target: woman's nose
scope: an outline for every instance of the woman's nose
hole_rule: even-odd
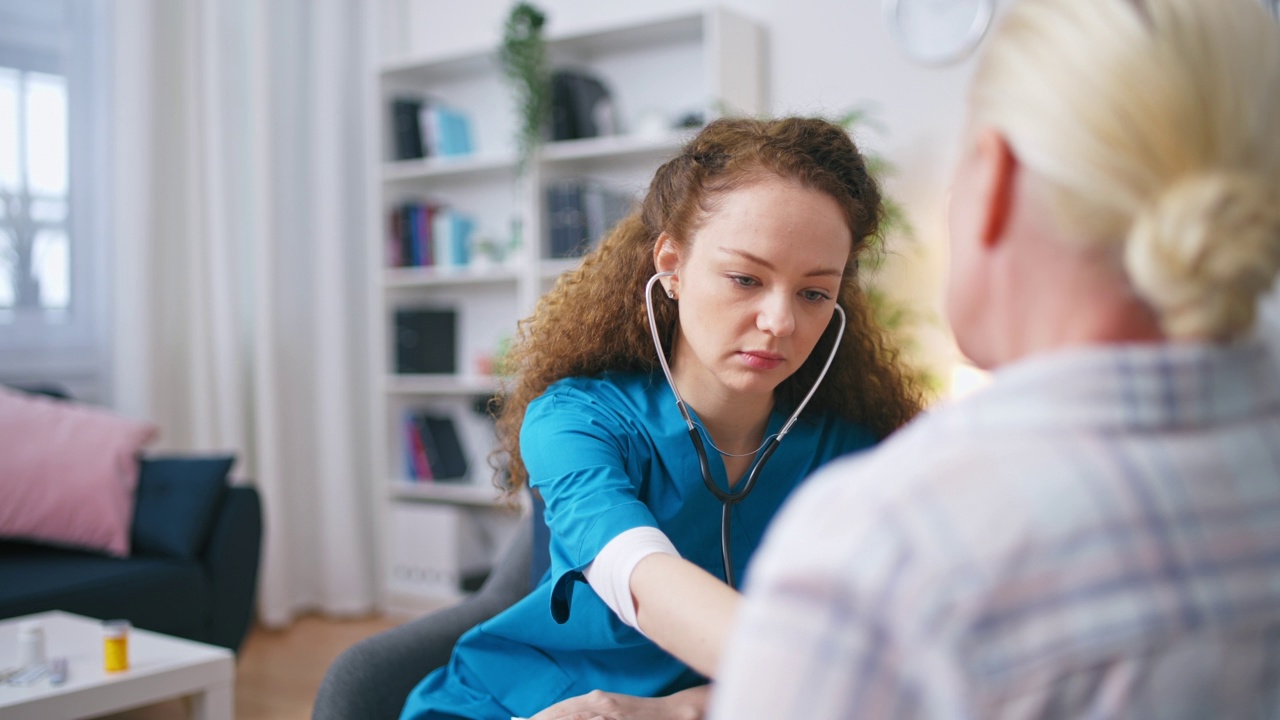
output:
[[[790,298],[771,294],[762,299],[762,305],[757,314],[757,328],[777,337],[784,337],[790,335],[795,329],[795,318]]]

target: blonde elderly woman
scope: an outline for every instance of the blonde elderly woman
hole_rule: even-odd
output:
[[[1280,718],[1280,379],[1276,362],[1254,332],[1257,301],[1274,283],[1280,263],[1280,29],[1256,0],[1026,0],[1012,4],[979,60],[970,95],[971,119],[950,202],[951,282],[947,310],[960,347],[976,363],[995,372],[986,391],[923,415],[870,452],[828,465],[783,509],[756,556],[710,701],[714,718]]]

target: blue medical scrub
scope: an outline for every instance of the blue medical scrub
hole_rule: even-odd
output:
[[[448,665],[430,674],[411,692],[401,720],[436,718],[498,720],[530,716],[555,703],[596,689],[639,696],[660,696],[701,684],[706,680],[617,618],[584,581],[582,572],[607,542],[626,529],[642,526],[657,527],[668,536],[683,557],[723,579],[720,543],[721,504],[704,486],[695,452],[664,376],[658,374],[616,373],[558,381],[528,407],[522,429],[521,450],[532,484],[542,495],[551,536],[551,567],[528,597],[461,636]],[[798,420],[766,465],[752,493],[732,510],[733,560],[737,577],[745,578],[746,566],[773,514],[803,478],[834,457],[871,446],[875,437],[867,430],[838,418]],[[708,446],[711,470],[720,487],[727,487],[725,468],[717,452]],[[774,411],[767,432],[778,433],[787,416]]]

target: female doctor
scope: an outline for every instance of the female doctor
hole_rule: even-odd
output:
[[[732,582],[740,577],[769,519],[804,476],[835,456],[867,448],[914,416],[922,399],[869,310],[856,272],[884,214],[878,187],[845,130],[823,120],[791,118],[771,121],[719,120],[708,125],[657,172],[641,205],[547,295],[522,326],[509,360],[516,379],[497,423],[513,490],[528,484],[541,495],[551,536],[551,568],[528,597],[462,636],[448,665],[426,677],[410,694],[401,719],[613,718],[698,716],[737,602]]]

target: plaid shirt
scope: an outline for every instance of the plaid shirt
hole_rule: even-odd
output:
[[[828,465],[802,487],[772,526],[749,571],[741,613],[718,675],[710,715],[720,720],[854,718],[1276,718],[1280,684],[1280,372],[1262,342],[1248,342],[1226,348],[1191,344],[1092,348],[1027,359],[997,371],[989,388],[964,400],[937,406],[872,451]]]

